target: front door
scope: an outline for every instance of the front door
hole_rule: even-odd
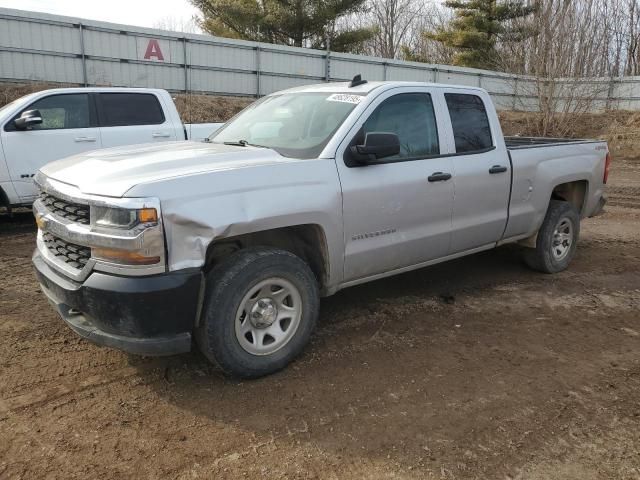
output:
[[[41,167],[50,162],[87,151],[101,148],[99,129],[94,126],[93,114],[88,94],[57,94],[38,99],[22,111],[38,110],[43,120],[41,124],[35,125],[26,130],[16,130],[12,119],[5,125],[1,137],[10,176],[21,202],[27,203],[33,201],[38,193],[32,178]],[[15,118],[20,116],[21,112]]]
[[[418,94],[414,89],[404,94],[402,89],[388,92],[372,103],[351,132],[356,132],[349,144],[355,145],[363,141],[364,134],[371,132],[391,132],[398,135],[401,146],[400,154],[362,166],[348,166],[349,146],[337,161],[343,196],[343,213],[345,244],[344,282],[349,282],[414,265],[447,255],[449,249],[453,195],[452,162],[451,157],[440,157],[440,146],[443,142],[438,133],[434,101],[428,88]]]

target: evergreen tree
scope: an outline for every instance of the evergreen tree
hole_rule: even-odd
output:
[[[203,18],[201,28],[212,35],[300,47],[326,48],[329,39],[331,50],[348,52],[355,50],[373,35],[373,30],[364,28],[339,30],[335,28],[336,21],[345,16],[364,11],[366,0],[190,0],[202,12]]]
[[[498,53],[496,48],[498,41],[507,42],[521,41],[532,33],[530,29],[515,21],[527,17],[536,10],[535,6],[524,0],[447,0],[444,5],[455,10],[455,15],[447,27],[424,34],[426,38],[440,42],[456,50],[453,64],[461,66],[489,69],[499,68],[499,60]]]

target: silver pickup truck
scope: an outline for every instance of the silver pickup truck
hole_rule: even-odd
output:
[[[488,92],[478,88],[409,82],[367,82],[356,77],[352,82],[305,86],[269,95],[245,109],[204,142],[177,142],[109,149],[76,156],[45,165],[35,177],[41,193],[33,208],[39,229],[33,261],[42,289],[67,324],[78,334],[96,343],[143,355],[173,354],[190,351],[194,340],[206,357],[233,376],[256,377],[282,369],[306,346],[316,322],[321,298],[344,288],[514,242],[521,242],[526,263],[540,272],[553,273],[566,269],[575,253],[581,219],[601,212],[610,159],[606,143],[599,141],[504,137]]]

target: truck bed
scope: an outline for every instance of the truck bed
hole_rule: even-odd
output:
[[[515,149],[532,148],[563,145],[572,144],[593,143],[601,142],[603,140],[587,139],[555,138],[549,137],[534,137],[512,136],[505,136],[504,138],[507,148],[511,150]]]

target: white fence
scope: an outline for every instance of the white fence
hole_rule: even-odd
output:
[[[488,90],[499,109],[537,109],[535,82],[529,78],[475,69],[410,62],[220,38],[203,35],[187,34],[9,9],[0,8],[0,81],[11,82],[33,81],[92,86],[118,86],[163,88],[173,92],[190,92],[258,97],[282,89],[305,84],[329,81],[346,81],[359,73],[368,80],[405,80],[478,86]],[[640,109],[640,76],[618,79],[603,79],[590,81],[597,92],[594,108]]]

